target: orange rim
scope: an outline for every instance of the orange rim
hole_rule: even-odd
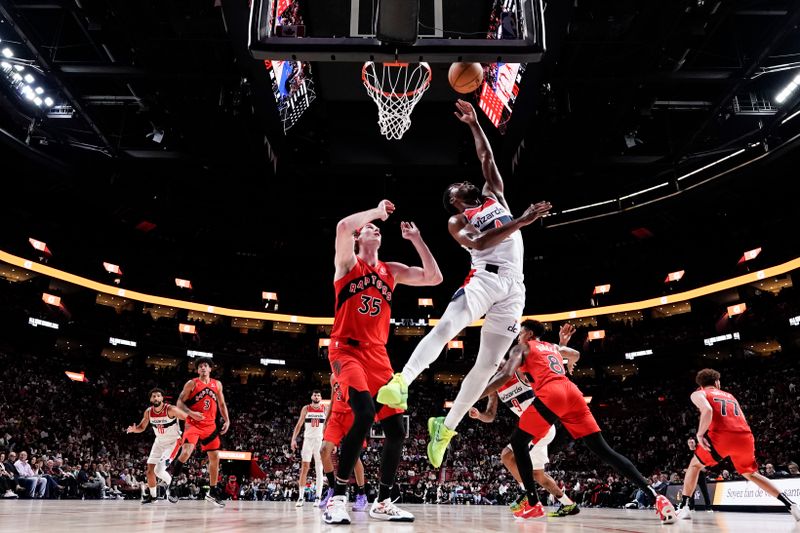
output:
[[[367,61],[362,68],[362,81],[369,90],[382,94],[386,97],[399,97],[403,96],[407,97],[412,96],[421,91],[426,89],[429,86],[432,72],[430,66],[426,63],[419,63],[427,70],[428,74],[424,82],[414,90],[403,93],[395,93],[383,91],[382,89],[374,86],[368,81],[366,73],[367,69],[370,65],[376,65],[371,61]],[[383,63],[384,66],[408,68],[409,63],[391,62],[393,63]]]

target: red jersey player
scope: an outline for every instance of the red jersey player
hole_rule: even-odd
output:
[[[224,397],[222,383],[210,377],[212,362],[210,358],[198,358],[196,362],[197,377],[186,383],[178,399],[177,406],[191,414],[195,412],[202,415],[202,420],[187,419],[182,442],[182,449],[180,455],[172,464],[172,481],[169,494],[170,500],[174,504],[177,500],[176,484],[178,476],[194,450],[199,440],[201,451],[208,453],[209,469],[210,490],[205,499],[217,505],[224,506],[221,493],[217,486],[219,469],[218,451],[221,445],[219,437],[229,431],[230,419]],[[218,429],[216,420],[218,409],[223,419],[223,426]]]
[[[334,289],[336,296],[334,322],[329,350],[330,364],[343,393],[353,412],[353,424],[341,442],[338,468],[334,486],[334,495],[328,503],[322,517],[326,523],[349,524],[350,519],[345,508],[347,483],[366,437],[375,418],[381,421],[385,438],[383,446],[379,495],[370,509],[370,516],[377,519],[396,521],[413,521],[413,515],[394,506],[389,496],[401,455],[405,433],[402,421],[402,410],[382,406],[376,413],[374,398],[378,389],[392,378],[393,372],[385,346],[388,339],[393,292],[397,284],[424,286],[436,285],[442,281],[442,275],[434,258],[413,222],[400,222],[402,236],[413,244],[422,262],[422,267],[411,267],[400,263],[379,261],[378,254],[382,233],[371,221],[379,219],[385,221],[396,208],[389,200],[382,200],[376,208],[353,214],[338,222],[336,232]]]
[[[515,372],[524,373],[533,388],[535,399],[525,410],[520,418],[519,425],[512,435],[511,442],[520,475],[527,493],[527,501],[515,515],[524,518],[534,518],[544,516],[544,511],[536,493],[528,444],[545,438],[554,423],[559,420],[573,438],[581,441],[597,456],[636,484],[646,494],[650,494],[655,501],[657,513],[663,524],[675,521],[675,509],[666,497],[658,494],[629,460],[609,447],[586,403],[583,394],[574,383],[566,377],[567,369],[571,374],[580,356],[579,352],[570,348],[556,345],[539,340],[545,331],[543,324],[534,320],[522,321],[518,344],[512,350],[508,361],[486,392],[491,393],[508,381]]]
[[[748,480],[756,484],[760,489],[781,501],[796,520],[800,521],[800,508],[775,486],[770,480],[759,473],[755,457],[754,438],[739,403],[733,395],[720,389],[720,373],[715,370],[706,368],[697,373],[696,382],[700,388],[691,394],[691,400],[700,412],[700,419],[696,436],[698,444],[685,476],[682,500],[677,516],[682,519],[690,519],[694,505],[693,497],[701,469],[705,466],[713,466],[729,456],[735,469]]]
[[[345,400],[344,395],[334,375],[331,373],[330,380],[332,392],[329,414],[324,430],[320,454],[324,472],[328,482],[328,488],[324,498],[320,501],[319,506],[324,509],[329,501],[333,496],[335,482],[334,467],[332,456],[334,448],[339,446],[342,439],[352,426],[353,418],[352,410]],[[359,457],[353,467],[357,485],[357,496],[352,511],[365,511],[367,504],[365,475],[362,461]]]

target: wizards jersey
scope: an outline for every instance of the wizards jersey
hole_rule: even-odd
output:
[[[177,417],[170,417],[168,413],[169,404],[164,403],[161,410],[157,412],[153,406],[149,410],[149,423],[153,429],[157,440],[165,440],[173,441],[181,437],[180,425],[179,427]]]
[[[333,329],[330,337],[337,338],[350,339],[364,343],[379,345],[385,345],[389,335],[392,298],[395,281],[387,265],[380,261],[373,267],[357,256],[357,262],[343,278],[333,281],[336,294],[336,303]]]
[[[522,274],[523,270],[523,258],[524,250],[522,238],[520,231],[516,231],[497,244],[484,250],[470,249],[473,268],[482,269],[487,263],[512,270],[517,273]],[[483,203],[479,206],[465,210],[464,214],[470,224],[476,229],[481,232],[507,224],[513,220],[509,210],[494,197],[489,196],[484,198]]]
[[[516,416],[521,416],[527,407],[532,403],[535,396],[531,387],[525,383],[521,381],[516,374],[512,378],[498,389],[497,393],[500,401],[506,405]]]
[[[307,406],[306,416],[304,424],[304,439],[315,438],[321,438],[323,433],[323,427],[326,419],[325,410],[325,406],[320,403],[316,408],[312,403]]]

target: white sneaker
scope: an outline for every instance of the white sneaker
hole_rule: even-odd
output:
[[[10,490],[7,490],[3,496],[4,499],[17,499],[18,497],[18,495],[9,489]]]
[[[676,512],[676,518],[680,520],[692,520],[692,510],[688,506],[684,506],[679,508]]]
[[[790,507],[790,511],[792,515],[796,521],[800,522],[800,508],[797,503],[793,503]]]
[[[323,513],[323,519],[326,524],[351,524],[350,518],[346,510],[347,497],[342,495],[330,498]]]
[[[295,507],[302,507],[304,503],[304,498],[301,496],[297,501],[295,505]]]
[[[380,520],[399,522],[414,522],[414,515],[395,506],[391,499],[388,498],[381,502],[376,499],[372,504],[369,513],[372,518]]]

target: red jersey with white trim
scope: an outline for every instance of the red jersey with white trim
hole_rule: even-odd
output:
[[[566,375],[563,359],[556,346],[550,343],[536,340],[532,340],[528,342],[529,348],[529,352],[524,362],[520,367],[519,371],[527,373],[532,387],[535,394],[545,386],[550,383],[560,381],[569,381]]]
[[[736,398],[731,394],[725,391],[715,388],[704,388],[701,389],[713,410],[712,420],[708,431],[711,433],[751,433],[751,430],[745,418],[742,410]]]
[[[373,267],[357,256],[357,262],[345,276],[334,282],[336,297],[334,323],[331,338],[347,338],[366,343],[385,346],[389,336],[392,299],[392,294],[395,284],[395,280],[388,266],[380,261]]]
[[[191,410],[202,413],[204,417],[203,420],[197,421],[191,418],[186,418],[186,424],[202,428],[215,427],[218,407],[219,381],[212,378],[208,384],[202,382],[199,377],[193,379],[194,387],[188,398],[185,402],[186,406]]]
[[[346,414],[350,412],[351,408],[345,399],[339,383],[338,381],[334,380],[332,384],[331,413],[337,413]]]

